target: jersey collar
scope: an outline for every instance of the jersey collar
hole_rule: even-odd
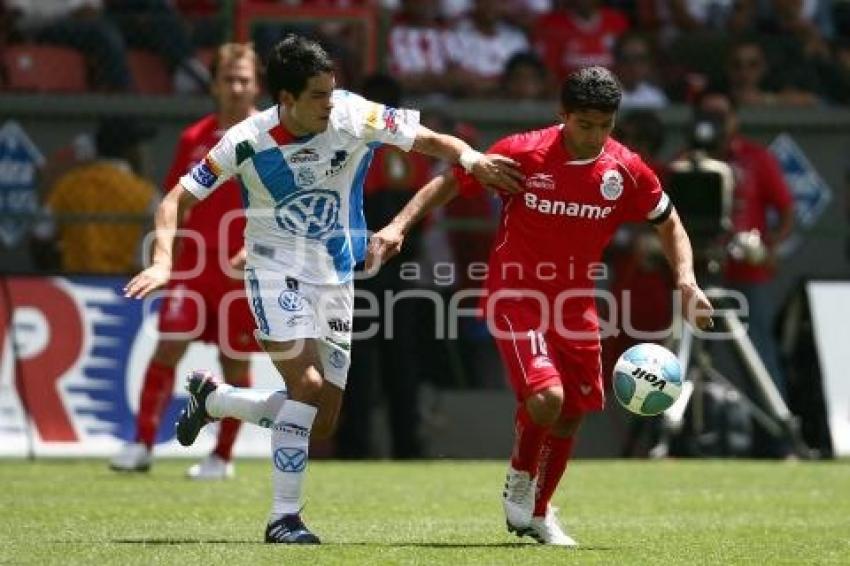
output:
[[[276,113],[277,123],[273,128],[269,130],[269,134],[279,146],[289,145],[295,143],[303,143],[312,138],[315,134],[307,134],[303,136],[297,136],[290,131],[283,123],[281,120],[281,114],[283,110],[280,104],[278,104]]]

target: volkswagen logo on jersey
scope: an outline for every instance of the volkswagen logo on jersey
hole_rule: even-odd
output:
[[[296,176],[298,185],[306,187],[313,185],[316,181],[316,176],[313,170],[309,168],[305,167],[298,170]]]
[[[623,178],[619,171],[611,169],[607,171],[603,174],[600,189],[602,196],[607,200],[615,200],[619,198],[623,191]]]
[[[327,190],[300,191],[290,195],[275,208],[277,224],[284,230],[294,235],[314,239],[320,239],[338,228],[338,218],[341,205],[341,200],[338,193]]]
[[[278,303],[282,309],[288,312],[296,312],[302,310],[304,305],[304,299],[298,291],[287,289],[282,291],[278,299]]]

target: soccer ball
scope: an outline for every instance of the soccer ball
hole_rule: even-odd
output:
[[[652,343],[640,343],[626,350],[618,359],[613,372],[613,389],[616,397],[622,406],[633,413],[644,416],[656,415],[671,407],[681,393],[683,382],[682,368],[676,356],[666,348]]]

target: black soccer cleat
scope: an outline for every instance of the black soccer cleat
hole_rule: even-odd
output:
[[[289,515],[285,515],[279,519],[267,525],[265,533],[265,542],[279,544],[321,544],[320,539],[307,528],[301,519],[299,514],[293,514]]]
[[[187,380],[186,389],[189,393],[189,399],[186,406],[182,412],[176,423],[176,436],[180,444],[184,446],[191,446],[204,426],[215,419],[211,418],[206,410],[205,403],[208,395],[217,388],[218,384],[212,373],[207,370],[196,370],[191,372]]]

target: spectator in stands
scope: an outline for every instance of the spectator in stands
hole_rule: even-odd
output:
[[[850,38],[841,38],[835,41],[832,53],[832,62],[828,71],[822,75],[827,96],[832,101],[839,104],[850,105]]]
[[[188,27],[177,11],[166,0],[106,0],[106,14],[120,29],[128,46],[155,53],[164,59],[173,74],[174,90],[178,93],[203,93],[207,91],[210,79],[206,66],[195,57],[195,49],[190,40]]]
[[[530,32],[535,21],[542,15],[552,10],[553,4],[562,0],[514,0],[502,0],[500,4],[503,11],[503,17],[526,32]],[[440,0],[440,13],[443,18],[449,21],[458,19],[469,13],[473,8],[474,0]]]
[[[4,0],[4,11],[14,39],[69,47],[81,51],[86,57],[92,72],[92,83],[99,88],[111,91],[125,91],[131,88],[132,82],[126,56],[126,46],[120,30],[104,16],[102,0]]]
[[[546,67],[537,55],[531,51],[517,52],[508,60],[502,80],[503,85],[501,95],[505,98],[513,100],[525,100],[532,101],[546,98],[550,94],[548,73]]]
[[[667,45],[676,38],[710,33],[721,34],[736,34],[748,31],[753,27],[757,13],[756,9],[758,0],[640,0],[638,14],[638,21],[642,29],[651,31],[656,34],[661,44]]]
[[[47,197],[47,208],[55,216],[59,229],[58,243],[60,250],[62,269],[67,273],[127,274],[139,268],[141,256],[140,244],[151,215],[157,203],[156,190],[153,184],[138,174],[140,144],[154,135],[154,130],[131,118],[115,117],[102,120],[95,135],[96,159],[73,169],[59,178]],[[73,215],[104,215],[97,219],[73,218]]]
[[[452,81],[449,73],[450,63],[445,39],[446,28],[439,16],[438,0],[401,0],[400,9],[393,19],[387,38],[387,53],[390,72],[401,84],[405,92],[412,94],[432,94],[436,92],[446,93],[451,90]]]
[[[749,309],[747,331],[762,360],[780,392],[786,394],[785,374],[779,360],[778,351],[773,332],[774,306],[771,302],[768,287],[776,272],[778,246],[791,235],[794,224],[793,198],[775,158],[765,147],[740,135],[734,101],[725,94],[708,91],[699,100],[696,110],[707,115],[716,116],[723,129],[722,140],[712,157],[728,162],[735,173],[731,230],[735,233],[757,230],[766,251],[761,262],[754,257],[728,258],[725,271],[725,285],[740,292],[746,297]],[[771,442],[766,447],[772,456],[783,457],[790,454],[790,447],[783,442]],[[769,216],[775,213],[778,219],[775,223],[769,222]]]
[[[803,103],[817,102],[812,95],[820,96],[825,94],[825,82],[829,81],[833,66],[827,34],[832,35],[831,24],[828,17],[822,16],[818,0],[805,1],[799,0],[770,0],[766,2],[769,9],[765,10],[759,21],[760,38],[772,68],[782,69],[781,77],[783,90],[803,95]]]
[[[502,9],[499,0],[475,0],[473,9],[469,16],[458,22],[446,37],[450,61],[456,66],[458,71],[456,93],[463,96],[481,96],[496,93],[499,89],[501,78],[510,57],[529,48],[528,42],[522,31],[505,21],[502,16]]]
[[[831,10],[831,0],[762,0],[758,16],[758,26],[760,31],[772,34],[786,34],[796,39],[801,45],[806,56],[821,55],[828,54],[827,40],[832,38],[834,33]]]
[[[427,364],[422,354],[420,336],[429,330],[419,315],[420,309],[429,307],[429,302],[413,297],[397,301],[386,297],[388,293],[394,296],[412,288],[411,282],[403,277],[401,267],[405,262],[418,260],[420,252],[420,234],[418,230],[409,235],[405,250],[389,262],[374,276],[358,278],[355,285],[358,294],[365,293],[375,298],[378,306],[378,315],[355,318],[352,351],[356,352],[352,359],[342,415],[337,437],[337,455],[348,459],[380,456],[373,445],[375,408],[380,408],[382,397],[387,409],[392,458],[400,459],[420,458],[423,454],[420,425],[419,389]],[[367,226],[374,227],[385,225],[405,206],[417,189],[429,181],[432,175],[433,160],[421,154],[402,151],[393,146],[385,145],[377,149],[365,181],[364,204]],[[386,75],[374,75],[366,79],[362,93],[367,99],[397,108],[401,104],[402,90],[399,82]],[[370,327],[378,331],[370,338],[357,338]],[[355,297],[355,308],[368,309],[368,304],[359,305]]]
[[[630,24],[623,13],[615,9],[603,7],[601,0],[576,0],[567,8],[559,8],[541,17],[534,26],[533,39],[536,47],[550,71],[559,82],[571,72],[579,68],[595,65],[610,67],[614,61],[612,49],[618,37],[628,29]]]
[[[758,39],[751,37],[742,37],[733,44],[727,62],[727,88],[731,97],[737,105],[749,105],[758,106],[779,104],[784,105],[806,106],[818,104],[818,98],[814,91],[814,86],[805,85],[806,80],[800,80],[808,70],[798,62],[788,61],[782,68],[782,73],[769,73],[769,64],[764,48]],[[817,80],[816,75],[809,83]]]
[[[642,35],[631,31],[619,37],[614,47],[615,69],[623,88],[621,108],[625,109],[634,107],[643,108],[661,108],[667,106],[668,100],[663,90],[654,84],[655,65],[650,42]]]

